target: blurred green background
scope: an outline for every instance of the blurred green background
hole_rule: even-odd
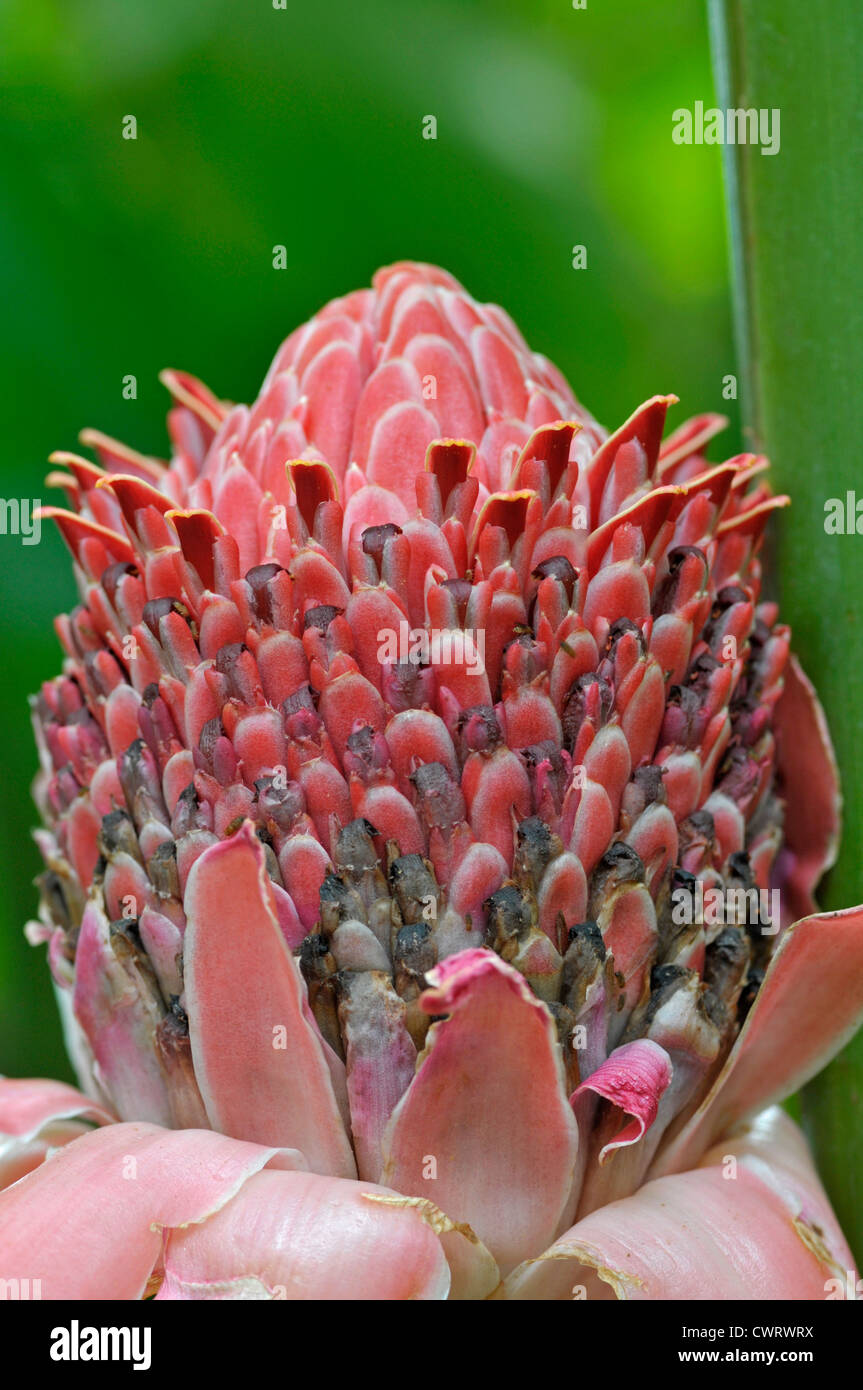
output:
[[[377,265],[408,257],[437,261],[453,271],[476,297],[504,303],[534,347],[553,357],[600,420],[615,426],[647,395],[674,390],[681,398],[671,423],[706,408],[733,415],[722,454],[739,448],[736,404],[722,401],[722,378],[734,369],[719,149],[671,143],[671,111],[714,95],[703,0],[590,0],[583,11],[566,0],[435,0],[407,7],[399,0],[330,0],[319,4],[171,0],[7,0],[0,10],[0,266],[6,310],[0,364],[5,397],[0,496],[49,500],[43,481],[52,449],[75,448],[79,429],[94,425],[149,453],[164,454],[167,396],[155,377],[164,365],[189,369],[227,399],[251,400],[280,340],[328,299],[367,282]],[[69,1076],[42,952],[27,947],[21,931],[36,904],[29,786],[35,763],[25,698],[60,667],[51,617],[75,601],[70,565],[60,540],[46,527],[39,547],[0,535],[0,609],[3,667],[0,871],[0,1072]],[[287,246],[288,270],[272,269],[275,244]],[[587,247],[587,269],[571,268],[575,244]],[[137,141],[120,136],[126,115],[137,117]],[[137,376],[138,399],[123,400],[122,380]],[[437,117],[437,141],[421,138],[426,115]]]

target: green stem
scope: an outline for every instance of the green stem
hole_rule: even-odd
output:
[[[863,704],[863,535],[826,535],[825,503],[855,490],[862,502],[860,395],[863,378],[863,257],[860,240],[863,115],[859,98],[859,66],[863,61],[863,7],[858,0],[709,0],[719,105],[723,108],[779,109],[781,139],[778,153],[763,156],[757,144],[726,145],[725,153],[744,416],[752,446],[771,455],[775,484],[791,495],[793,505],[777,525],[775,539],[783,613],[793,626],[796,647],[825,704],[843,780],[844,829],[840,859],[822,889],[823,906],[834,908],[863,901],[863,774],[860,715]],[[803,1093],[803,1113],[827,1187],[852,1246],[863,1256],[863,1038],[863,1034]]]

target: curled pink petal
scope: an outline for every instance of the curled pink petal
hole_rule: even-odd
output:
[[[617,1048],[573,1093],[571,1100],[577,1117],[579,1112],[578,1100],[587,1091],[605,1099],[631,1119],[619,1132],[614,1139],[606,1143],[599,1152],[598,1160],[601,1165],[612,1152],[639,1141],[655,1119],[660,1100],[672,1079],[671,1059],[662,1047],[648,1039],[639,1039]]]

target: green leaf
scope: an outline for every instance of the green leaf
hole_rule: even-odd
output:
[[[756,143],[725,147],[744,414],[752,446],[772,457],[774,484],[791,495],[793,505],[776,526],[774,536],[783,614],[793,626],[795,646],[825,705],[843,781],[844,827],[841,854],[820,895],[824,906],[835,908],[863,901],[863,767],[861,763],[861,712],[863,701],[863,534],[827,535],[824,504],[851,491],[862,501],[860,392],[863,381],[863,259],[860,236],[863,117],[859,97],[859,66],[863,58],[863,9],[858,0],[832,0],[828,6],[807,0],[711,0],[711,23],[720,107],[779,110],[780,147],[775,155],[764,155]],[[827,1187],[852,1246],[863,1256],[863,1034],[803,1094],[804,1116]]]

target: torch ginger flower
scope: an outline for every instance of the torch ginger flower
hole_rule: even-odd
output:
[[[0,1081],[0,1276],[41,1278],[43,1297],[538,1298],[820,1298],[854,1263],[796,1129],[776,1105],[829,1060],[863,1016],[863,909],[817,915],[812,895],[838,837],[838,783],[823,716],[772,604],[761,599],[760,538],[775,507],[757,456],[709,464],[702,452],[723,419],[702,415],[661,442],[670,397],[654,397],[608,436],[498,307],[477,305],[446,272],[402,263],[324,309],[281,346],[254,406],[226,406],[189,375],[169,372],[171,460],[167,465],[89,431],[98,462],[56,454],[69,509],[48,508],[73,554],[81,605],[57,624],[66,664],[35,700],[43,907],[30,939],[45,942],[81,1092],[51,1081]],[[709,889],[735,905],[723,918],[676,910]],[[393,635],[432,634],[422,660],[393,658]],[[762,889],[779,891],[783,920],[765,921],[750,906]]]

